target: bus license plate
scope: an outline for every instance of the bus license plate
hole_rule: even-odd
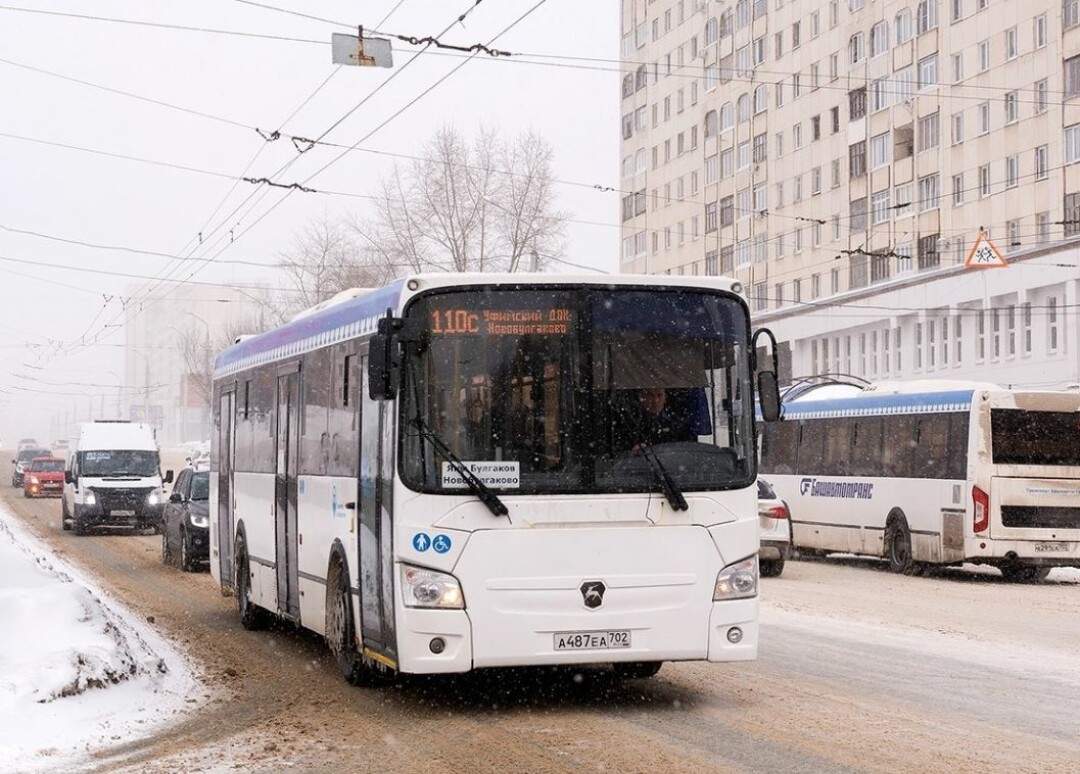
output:
[[[112,510],[110,513],[111,516],[134,516],[136,511],[132,510]]]
[[[1055,542],[1038,542],[1034,544],[1034,553],[1049,553],[1062,552],[1067,553],[1071,551],[1074,543],[1061,541]]]
[[[598,649],[623,649],[631,647],[631,634],[629,630],[608,630],[606,631],[591,631],[563,632],[554,634],[554,649],[558,651]]]

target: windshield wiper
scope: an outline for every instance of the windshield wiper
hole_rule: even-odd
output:
[[[672,477],[659,458],[659,456],[649,443],[643,442],[639,447],[657,481],[660,483],[662,491],[673,510],[680,511],[688,510],[688,503]]]
[[[413,423],[422,438],[428,441],[449,463],[453,469],[463,480],[471,492],[496,516],[507,516],[509,512],[507,508],[500,498],[459,459],[446,443],[427,427],[421,418],[418,416],[414,418]]]

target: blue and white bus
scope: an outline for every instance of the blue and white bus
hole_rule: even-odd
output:
[[[649,676],[666,660],[740,661],[756,658],[758,636],[754,340],[739,283],[721,278],[415,275],[310,311],[279,328],[240,340],[216,360],[214,386],[216,435],[212,449],[211,567],[222,587],[235,594],[242,624],[250,628],[275,615],[324,635],[347,680],[360,683],[387,673],[453,673],[484,667],[608,663],[627,676]],[[635,439],[644,390],[656,394],[687,435],[670,441]],[[758,391],[776,414],[775,357],[758,371]]]
[[[929,565],[983,564],[998,567],[1006,578],[1019,581],[1041,581],[1056,566],[1080,566],[1080,394],[1073,392],[1022,392],[988,384],[936,381],[873,384],[860,388],[829,387],[830,397],[818,398],[822,391],[808,391],[784,403],[784,420],[766,427],[762,437],[761,469],[790,508],[793,543],[803,553],[843,552],[885,557],[893,571],[912,574]]]

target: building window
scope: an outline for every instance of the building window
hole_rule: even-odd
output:
[[[979,179],[979,189],[980,197],[986,197],[991,195],[991,183],[990,164],[980,166],[978,171]]]
[[[1016,310],[1015,305],[1009,305],[1006,310],[1005,319],[1006,317],[1006,355],[1011,358],[1015,356],[1016,352]]]
[[[876,57],[884,53],[888,50],[888,40],[889,42],[887,22],[881,20],[871,28],[870,39],[870,54],[871,58]]]
[[[934,174],[919,178],[918,182],[919,202],[919,212],[925,212],[939,208],[939,198],[938,175]]]
[[[1041,244],[1049,240],[1049,212],[1041,212],[1036,214],[1036,232],[1037,242]]]
[[[915,370],[918,371],[922,370],[923,364],[923,325],[920,321],[915,324]]]
[[[894,20],[895,41],[897,45],[905,43],[913,37],[912,19],[910,10],[905,8],[898,12]],[[1076,0],[1079,4],[1080,0]]]
[[[885,132],[871,138],[870,151],[870,169],[876,169],[888,165],[891,159],[891,137],[889,132]]]
[[[1017,122],[1019,118],[1018,101],[1018,92],[1012,91],[1006,93],[1004,97],[1005,117],[1005,124],[1011,124]]]
[[[986,72],[990,67],[990,44],[988,40],[985,40],[978,43],[977,48],[978,70],[979,73]]]
[[[1042,79],[1035,83],[1034,92],[1034,110],[1035,114],[1040,114],[1046,112],[1048,104],[1047,98],[1048,90],[1048,83],[1046,79]]]
[[[1035,49],[1043,47],[1047,44],[1047,16],[1045,13],[1035,17],[1033,22],[1034,40],[1034,45]]]
[[[957,113],[952,116],[952,143],[957,144],[962,143],[964,138],[964,130],[963,113]]]
[[[975,318],[976,324],[976,363],[981,363],[985,361],[986,357],[986,331],[985,310],[979,309],[976,314]]]
[[[1005,56],[1006,60],[1012,60],[1018,56],[1018,36],[1016,26],[1005,30]]]
[[[849,116],[852,121],[865,117],[867,109],[867,99],[866,88],[863,87],[849,92]],[[1080,56],[1076,58],[1080,61]]]
[[[1073,164],[1080,161],[1080,124],[1076,124],[1066,128],[1065,133],[1065,147],[1064,151],[1066,164]]]
[[[853,35],[849,38],[848,51],[849,64],[855,64],[862,60],[865,55],[864,50],[864,38],[861,32]]]
[[[863,197],[858,199],[851,201],[849,207],[849,224],[851,232],[861,231],[865,230],[867,225],[867,199]]]
[[[958,314],[954,319],[954,334],[955,364],[960,365],[963,359],[962,350],[963,341],[962,328],[962,314]]]
[[[793,298],[792,296],[793,303],[798,304],[802,302],[801,279],[795,279],[792,284],[793,286]]]
[[[821,275],[817,273],[811,275],[811,299],[818,299],[821,295]]]
[[[932,234],[920,238],[918,242],[918,254],[917,259],[919,271],[940,266],[940,255],[938,251],[939,234]]]
[[[1072,28],[1080,24],[1080,0],[1063,0],[1063,22],[1066,29]]]
[[[706,251],[705,258],[705,272],[707,275],[714,276],[718,274],[718,255],[716,250]]]
[[[1064,196],[1063,213],[1064,236],[1071,237],[1080,234],[1080,193],[1071,193]]]
[[[849,146],[849,175],[850,179],[860,178],[866,174],[866,162],[867,150],[865,141],[861,141]]]
[[[1020,219],[1016,219],[1007,221],[1006,228],[1008,243],[1009,247],[1019,246],[1021,245],[1020,234]]]
[[[891,211],[890,202],[891,204],[890,189],[886,188],[885,190],[872,194],[871,201],[871,224],[876,225],[886,222],[890,219]]]
[[[1001,334],[1002,336],[1000,309],[990,309],[992,340],[992,354],[991,359],[995,361],[1001,357],[1002,347]]]
[[[982,135],[989,133],[990,129],[990,106],[989,102],[984,102],[977,106],[978,116],[978,126],[979,134]]]
[[[1006,166],[1006,188],[1012,188],[1017,186],[1019,182],[1019,158],[1016,154],[1005,158]]]
[[[834,159],[831,163],[831,188],[835,188],[840,187],[842,171],[842,159]]]
[[[920,91],[925,91],[934,88],[938,84],[937,71],[937,55],[933,54],[918,61],[918,87]]]
[[[1047,349],[1048,353],[1055,353],[1058,349],[1058,310],[1057,299],[1054,295],[1047,298]]]
[[[735,219],[734,204],[734,196],[726,196],[719,201],[719,219],[721,227],[729,226],[733,224]]]
[[[918,152],[923,152],[939,146],[939,112],[935,113],[919,118],[917,126],[917,148]]]
[[[720,270],[721,274],[728,275],[734,271],[734,247],[730,245],[720,249]]]
[[[896,186],[895,207],[895,216],[899,218],[911,216],[914,214],[913,200],[913,188],[911,183],[907,183]]]
[[[1026,356],[1031,354],[1033,346],[1032,325],[1032,306],[1031,302],[1024,302],[1021,308],[1021,319],[1022,323],[1021,338],[1022,354]]]
[[[835,295],[840,292],[841,274],[840,268],[832,268],[830,274],[831,284],[831,294]]]
[[[963,173],[952,176],[952,201],[954,206],[962,205],[964,201],[964,190]]]
[[[870,110],[872,113],[881,111],[889,107],[891,92],[891,88],[888,77],[882,77],[872,81],[870,88]]]
[[[921,0],[917,7],[917,32],[921,34],[937,27],[938,23],[938,0]]]
[[[1065,97],[1070,98],[1080,95],[1080,56],[1074,56],[1064,61]]]

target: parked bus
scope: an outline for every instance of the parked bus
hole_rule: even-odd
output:
[[[784,421],[767,426],[762,438],[761,469],[789,505],[794,545],[803,553],[844,552],[885,557],[893,571],[914,575],[927,565],[957,565],[965,562],[995,566],[1008,580],[1033,582],[1044,579],[1053,566],[1080,566],[1080,394],[1073,392],[1027,392],[974,383],[919,381],[873,384],[864,388],[848,387],[848,395],[817,398],[813,390],[784,403]]]
[[[323,635],[347,679],[362,684],[387,673],[456,673],[484,667],[609,663],[626,676],[650,676],[667,660],[742,661],[757,657],[758,532],[754,412],[756,343],[739,283],[721,278],[520,276],[440,274],[414,276],[310,310],[280,328],[240,340],[217,358],[214,377],[215,434],[211,458],[211,568],[223,588],[235,594],[241,623],[252,629],[275,615]],[[644,392],[687,435],[647,438]],[[769,416],[779,416],[774,351],[755,385]]]

